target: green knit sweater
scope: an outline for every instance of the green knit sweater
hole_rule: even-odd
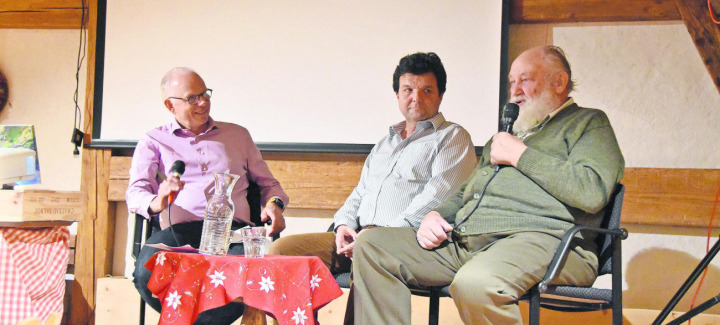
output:
[[[598,226],[602,218],[603,212],[616,185],[623,177],[624,161],[613,130],[606,115],[600,110],[579,107],[575,104],[571,104],[556,115],[538,132],[526,138],[524,142],[528,147],[519,159],[518,167],[502,167],[494,178],[495,166],[490,163],[491,140],[485,145],[480,162],[466,183],[452,196],[436,209],[449,223],[454,224],[456,234],[462,236],[500,232],[537,231],[559,236],[575,224]],[[586,236],[583,247],[594,251],[593,236]],[[478,206],[478,197],[487,183],[492,178]]]

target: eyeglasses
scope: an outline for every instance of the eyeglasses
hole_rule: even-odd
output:
[[[169,97],[167,98],[173,99],[177,99],[186,101],[188,104],[193,105],[193,106],[198,104],[201,98],[206,101],[210,99],[212,95],[212,89],[208,89],[200,94],[192,95],[186,98],[176,97]]]

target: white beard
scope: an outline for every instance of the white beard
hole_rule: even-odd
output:
[[[550,113],[555,109],[553,94],[550,89],[544,89],[537,98],[531,99],[523,95],[511,100],[514,102],[523,98],[526,102],[522,105],[517,119],[513,125],[513,134],[526,133],[535,127]]]

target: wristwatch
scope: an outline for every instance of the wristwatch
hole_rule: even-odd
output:
[[[267,202],[266,207],[268,203],[273,203],[283,210],[285,209],[285,205],[283,201],[279,198],[277,197],[273,197]]]

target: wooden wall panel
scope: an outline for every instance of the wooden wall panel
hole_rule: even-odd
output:
[[[622,182],[626,187],[623,211],[623,222],[629,224],[700,227],[706,227],[709,221],[715,196],[720,184],[720,169],[674,169],[652,168],[626,168],[625,176]],[[281,183],[291,199],[290,207],[294,209],[338,210],[359,180],[365,155],[323,155],[301,154],[300,156],[291,154],[264,154],[265,158],[273,174]],[[130,164],[130,157],[114,157],[111,164],[109,193],[116,193],[109,198],[114,201],[123,201],[127,183],[127,174]],[[714,222],[714,226],[720,226],[720,215]]]
[[[307,154],[299,155],[264,154],[265,158],[273,174],[280,182],[290,198],[290,206],[294,208],[307,209],[325,209],[336,210],[343,204],[358,182],[364,161],[366,155],[317,155]]]
[[[84,151],[82,158],[82,175],[81,190],[87,194],[87,204],[84,218],[78,222],[76,240],[76,258],[74,270],[74,280],[70,289],[72,299],[72,303],[68,312],[70,316],[69,324],[87,324],[91,318],[94,302],[95,293],[94,288],[94,252],[95,240],[94,231],[95,231],[94,222],[97,218],[96,201],[97,194],[96,193],[97,184],[95,178],[96,163],[95,162],[96,155],[91,151]]]
[[[82,0],[55,0],[27,1],[7,0],[5,1],[0,1],[0,28],[50,29],[79,29],[81,21]]]
[[[632,21],[646,21],[679,20],[680,16],[673,0],[540,0],[511,0],[511,23],[519,24],[534,23],[558,23],[581,22],[609,22]]]
[[[624,223],[657,225],[680,226],[707,227],[711,216],[714,200],[720,185],[720,169],[672,169],[650,168],[627,168],[623,182],[626,186],[626,193],[624,201],[622,219]],[[720,215],[712,222],[716,227],[720,226]]]
[[[108,193],[108,201],[125,201],[125,193],[128,185],[129,175],[129,171],[131,164],[132,157],[113,157],[110,162]]]

